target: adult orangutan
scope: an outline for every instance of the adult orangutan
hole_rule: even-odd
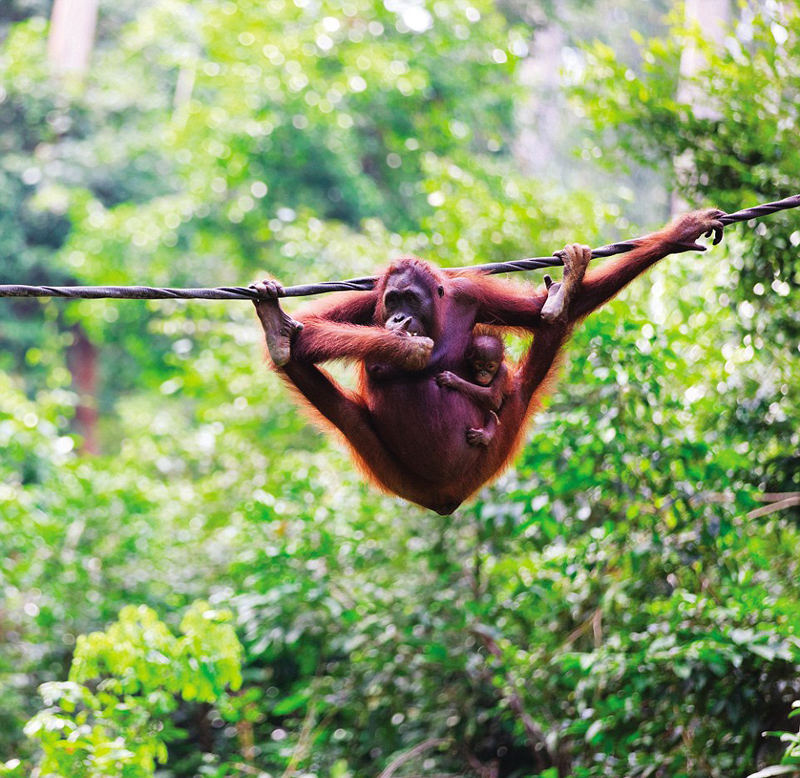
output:
[[[474,273],[450,275],[415,257],[398,260],[382,274],[371,292],[343,293],[301,309],[295,321],[280,310],[278,300],[282,287],[272,280],[254,285],[263,298],[254,302],[265,333],[268,349],[278,372],[321,417],[343,434],[358,462],[380,487],[444,515],[449,513],[502,469],[519,447],[525,425],[567,335],[576,322],[617,294],[626,284],[667,254],[706,249],[696,243],[701,234],[714,235],[714,244],[722,239],[721,211],[711,209],[685,214],[664,228],[638,241],[636,248],[585,274],[591,250],[575,244],[565,247],[563,282],[538,290]],[[506,396],[498,412],[499,425],[488,446],[470,446],[464,430],[481,426],[485,411],[470,398],[437,382],[436,377],[445,370],[466,377],[465,355],[476,323],[534,333],[533,343],[513,373]],[[358,361],[361,367],[358,392],[347,392],[315,365],[339,359]]]

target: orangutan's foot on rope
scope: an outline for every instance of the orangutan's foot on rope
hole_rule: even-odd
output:
[[[567,320],[569,316],[569,307],[576,293],[581,286],[586,269],[591,258],[591,249],[587,246],[576,244],[570,244],[554,255],[563,258],[564,264],[564,274],[561,283],[553,283],[549,276],[545,276],[545,283],[548,295],[541,310],[541,317],[545,322],[550,323]]]
[[[276,367],[282,367],[289,361],[291,354],[291,338],[298,332],[303,329],[303,324],[293,319],[281,310],[278,299],[284,292],[282,285],[276,281],[268,279],[252,284],[250,288],[254,289],[261,298],[253,301],[264,331],[268,350],[271,358]]]

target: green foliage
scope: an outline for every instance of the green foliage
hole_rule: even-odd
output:
[[[600,138],[614,138],[618,145],[610,146],[606,161],[623,164],[633,158],[647,163],[658,162],[668,174],[675,158],[686,159],[689,176],[676,183],[696,201],[725,193],[718,206],[730,211],[742,207],[743,201],[775,199],[795,192],[793,176],[800,164],[797,147],[792,141],[792,118],[796,113],[800,88],[798,8],[792,4],[745,9],[719,45],[698,27],[688,27],[674,14],[668,38],[647,40],[637,36],[642,61],[640,74],[618,60],[610,48],[597,44],[587,50],[586,78],[575,92]],[[688,48],[702,65],[695,74],[679,77],[680,54]]]
[[[767,734],[779,737],[781,741],[787,744],[784,756],[779,765],[772,765],[749,775],[748,778],[769,778],[773,776],[795,776],[800,773],[800,732],[772,732]],[[792,711],[789,715],[790,719],[800,715],[800,701],[795,701],[792,706]]]
[[[537,418],[515,466],[454,517],[444,520],[372,491],[338,444],[307,425],[278,379],[263,368],[261,339],[249,305],[130,301],[0,305],[0,732],[1,774],[219,776],[374,776],[398,758],[408,758],[396,775],[447,773],[468,776],[497,760],[503,777],[738,776],[780,760],[782,745],[761,732],[790,729],[785,714],[800,692],[800,530],[795,509],[748,519],[760,492],[798,490],[797,212],[727,232],[726,248],[669,259],[575,332],[558,389]],[[12,25],[0,53],[0,275],[11,281],[212,285],[245,283],[268,272],[290,282],[369,274],[391,256],[413,252],[451,266],[544,253],[575,239],[596,244],[658,225],[648,215],[633,227],[602,192],[557,194],[520,174],[512,154],[521,62],[531,31],[506,20],[493,3],[450,0],[427,4],[351,1],[104,3],[93,65],[83,91],[65,92],[43,66],[46,25],[38,18]],[[641,72],[594,48],[578,96],[610,158],[650,162],[670,176],[667,161],[692,149],[696,176],[676,184],[688,199],[733,209],[788,193],[800,174],[791,120],[796,112],[796,9],[783,20],[757,15],[719,52],[692,32],[675,29],[676,42],[641,41]],[[100,457],[84,456],[72,423],[78,401],[64,356],[77,323],[100,351]],[[692,82],[721,115],[702,119],[675,97],[680,44],[700,45],[709,66]]]
[[[800,169],[800,153],[794,139],[793,118],[800,103],[800,9],[791,4],[744,9],[720,46],[707,40],[702,30],[681,25],[676,16],[668,39],[644,40],[640,35],[641,73],[618,61],[611,50],[598,44],[587,50],[585,77],[573,94],[608,149],[605,159],[616,164],[629,158],[657,166],[672,179],[677,191],[691,203],[716,205],[728,211],[795,193]],[[740,338],[745,347],[768,352],[780,376],[784,365],[796,364],[800,326],[795,299],[800,285],[800,265],[796,248],[800,243],[795,214],[791,212],[750,229],[737,228],[737,250],[732,259],[732,270],[722,304],[735,308],[741,321]],[[793,423],[782,429],[800,403],[793,390],[780,379],[775,387],[766,382],[739,405],[726,423],[761,440],[764,448],[776,447],[775,455],[762,472],[778,491],[796,489],[800,483],[797,455],[787,453],[799,446]],[[680,53],[688,47],[702,66],[695,75],[681,78],[681,89],[676,94]],[[671,161],[680,159],[675,174]],[[776,409],[789,409],[788,418]]]
[[[691,202],[713,203],[728,211],[795,193],[800,153],[793,139],[794,118],[800,99],[800,70],[797,65],[800,52],[800,9],[792,3],[744,10],[720,46],[707,40],[702,30],[683,27],[675,18],[668,39],[640,40],[642,67],[640,75],[616,59],[611,49],[598,45],[588,50],[584,82],[575,89],[575,96],[593,124],[598,137],[607,141],[608,152],[603,158],[615,164],[632,158],[658,166],[672,176],[672,159],[681,159],[675,188]],[[786,214],[747,231],[746,250],[735,264],[738,291],[734,299],[746,299],[771,311],[765,330],[779,345],[795,343],[799,332],[791,297],[800,283],[796,247],[800,242],[793,215]],[[681,78],[680,98],[675,97],[681,51],[689,47],[702,64],[696,74]]]
[[[68,682],[47,682],[39,688],[46,708],[28,721],[24,734],[38,741],[43,752],[39,770],[43,776],[120,776],[124,778],[146,778],[153,775],[156,764],[167,762],[167,743],[184,735],[171,724],[170,714],[174,712],[180,699],[215,704],[230,717],[236,717],[226,689],[237,690],[241,684],[241,647],[229,622],[231,613],[212,609],[204,602],[195,602],[180,622],[181,636],[176,638],[149,607],[126,606],[119,614],[119,620],[104,631],[78,637]]]

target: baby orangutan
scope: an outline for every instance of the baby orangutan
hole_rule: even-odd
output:
[[[454,389],[472,400],[480,407],[488,411],[488,417],[483,428],[468,428],[466,432],[467,442],[473,446],[488,446],[493,438],[499,422],[497,414],[510,388],[511,374],[504,361],[504,347],[502,338],[478,329],[473,335],[465,357],[474,384],[448,371],[443,371],[436,376],[437,385]]]

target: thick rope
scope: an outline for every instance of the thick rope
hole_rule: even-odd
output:
[[[253,289],[246,287],[192,288],[159,288],[135,286],[113,287],[74,286],[62,287],[15,285],[0,285],[0,297],[50,297],[96,299],[102,298],[125,299],[242,299],[251,300],[260,298]],[[333,281],[285,287],[283,297],[296,297],[339,291],[367,291],[373,289],[376,280],[373,276],[342,281]],[[491,263],[460,268],[446,269],[446,272],[480,271],[489,274],[534,270],[563,265],[563,261],[557,256],[528,258],[500,263]],[[719,220],[725,225],[756,219],[782,210],[800,207],[800,193],[783,199],[724,215]],[[606,257],[625,252],[637,247],[637,240],[633,239],[606,245],[592,250],[592,258]]]

